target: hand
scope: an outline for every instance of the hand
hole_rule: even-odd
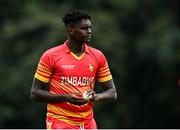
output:
[[[91,102],[97,102],[99,99],[98,93],[97,95],[96,92],[92,90],[91,90],[87,92],[88,95],[92,95],[92,97],[88,100]]]
[[[83,96],[79,96],[74,94],[69,94],[66,96],[67,102],[68,102],[75,105],[81,105],[85,104],[89,102],[89,100],[86,100],[81,97]]]

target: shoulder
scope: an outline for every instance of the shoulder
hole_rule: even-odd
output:
[[[97,57],[101,56],[105,56],[104,55],[101,50],[98,49],[87,45],[88,51],[90,53]]]
[[[93,47],[88,46],[88,51],[91,56],[100,66],[106,63],[106,58],[102,51]]]
[[[62,51],[64,47],[63,43],[62,45],[60,45],[50,48],[44,52],[44,54],[51,55],[55,55],[57,52],[58,54],[64,52]]]
[[[61,58],[65,53],[64,48],[64,44],[60,45],[47,49],[43,54],[42,53],[41,60],[55,61]]]

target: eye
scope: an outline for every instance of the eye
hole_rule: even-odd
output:
[[[89,30],[90,29],[91,31],[91,26],[82,26],[81,29],[84,30]]]
[[[87,30],[88,30],[89,27],[83,27],[80,29]]]

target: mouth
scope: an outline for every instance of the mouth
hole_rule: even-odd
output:
[[[91,36],[86,36],[85,39],[86,42],[90,42],[91,38]]]
[[[91,36],[84,36],[88,39],[91,39]]]

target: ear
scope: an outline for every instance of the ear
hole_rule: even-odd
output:
[[[68,29],[68,33],[71,35],[75,34],[74,33],[74,28],[70,27]]]

